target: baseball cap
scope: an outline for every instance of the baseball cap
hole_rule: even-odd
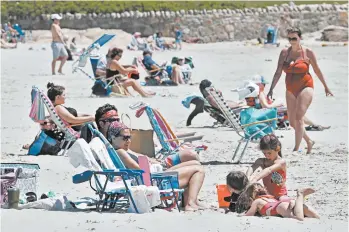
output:
[[[269,83],[263,76],[256,74],[258,75],[256,75],[252,78],[252,82],[254,82],[256,84],[269,84]]]
[[[52,14],[51,17],[52,20],[57,19],[57,20],[61,20],[63,18],[58,14]]]

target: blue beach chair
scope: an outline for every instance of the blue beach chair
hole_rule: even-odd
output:
[[[179,202],[181,195],[184,191],[183,189],[179,189],[178,172],[162,172],[160,173],[151,173],[150,176],[152,183],[156,183],[157,187],[159,188],[162,200],[165,205],[165,209],[171,208],[175,205],[167,203],[172,199],[174,199],[174,202],[180,212],[178,200]],[[94,136],[98,137],[103,142],[107,149],[109,155],[115,167],[119,169],[119,171],[124,172],[131,176],[135,176],[138,184],[144,184],[144,181],[142,177],[144,170],[131,170],[126,168],[116,151],[102,133],[88,124],[88,126]]]
[[[95,202],[96,210],[99,211],[115,209],[117,205],[125,206],[131,203],[138,214],[138,210],[136,206],[130,190],[131,185],[138,185],[138,181],[135,179],[135,175],[131,172],[128,172],[117,169],[113,170],[103,170],[101,166],[97,162],[87,142],[83,139],[78,139],[69,150],[67,153],[73,166],[78,167],[80,165],[90,169],[79,174],[74,175],[72,179],[74,184],[78,184],[86,182],[89,182],[91,189],[93,189],[98,198]],[[121,181],[114,182],[115,178],[120,178]],[[84,157],[84,159],[77,158],[78,157]],[[79,161],[84,160],[84,162]]]

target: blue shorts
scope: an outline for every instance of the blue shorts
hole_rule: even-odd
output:
[[[175,39],[175,43],[179,43],[177,44],[181,43],[181,39]]]
[[[68,57],[68,54],[64,44],[59,42],[53,42],[52,41],[51,46],[53,53],[53,59],[58,59],[60,57]]]

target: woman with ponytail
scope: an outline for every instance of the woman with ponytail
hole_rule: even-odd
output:
[[[64,103],[65,105],[65,100],[66,96],[65,89],[63,86],[55,85],[54,84],[49,82],[47,85],[48,90],[47,93],[48,98],[49,98],[54,106],[57,113],[61,119],[62,119],[71,125],[81,125],[87,122],[91,122],[94,121],[94,116],[90,115],[79,115],[75,109],[63,106]],[[78,131],[82,128],[80,127],[72,127],[74,130]]]
[[[260,150],[264,153],[265,158],[261,158],[257,159],[253,165],[249,167],[246,174],[249,178],[251,184],[258,181],[262,179],[264,185],[268,192],[272,195],[277,199],[283,198],[287,197],[286,178],[286,161],[282,157],[281,144],[277,137],[272,134],[270,134],[263,137],[260,142]]]

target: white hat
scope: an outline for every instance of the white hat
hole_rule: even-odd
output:
[[[256,75],[252,78],[252,82],[254,82],[256,84],[267,84],[270,82],[266,81],[266,80],[263,76],[256,74],[258,75]]]
[[[142,34],[140,32],[136,32],[135,31],[134,36],[140,36]]]
[[[181,56],[180,57],[179,55],[178,60],[185,60],[185,57]]]
[[[57,19],[57,20],[61,20],[63,18],[58,14],[52,14],[51,17],[52,20]]]
[[[254,83],[250,81],[245,83],[244,87],[232,90],[235,92],[238,92],[239,96],[239,100],[242,100],[246,98],[253,97],[258,97],[259,93],[259,86]]]

